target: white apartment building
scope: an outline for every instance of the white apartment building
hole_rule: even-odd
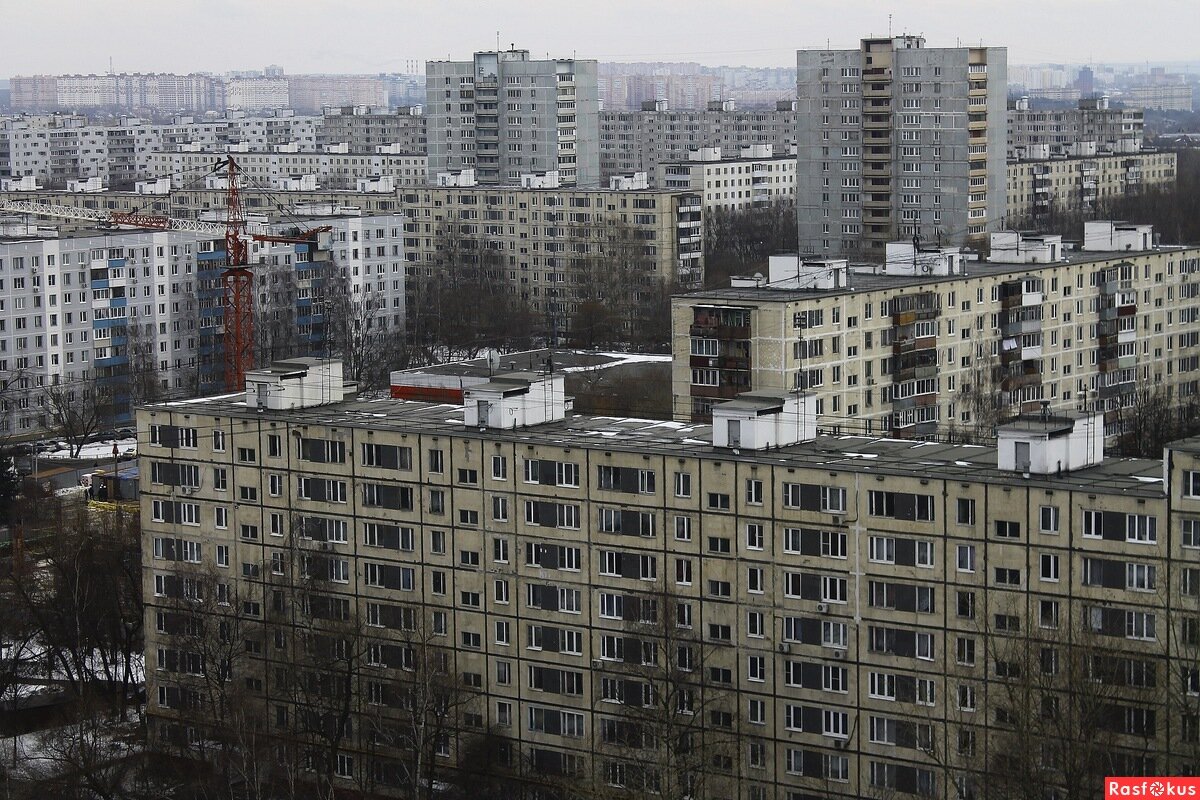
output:
[[[355,153],[343,146],[330,146],[326,152],[304,152],[291,148],[280,148],[275,152],[256,152],[244,145],[221,149],[190,148],[173,151],[158,151],[151,154],[149,172],[153,175],[180,175],[184,177],[202,175],[217,162],[231,154],[254,187],[268,189],[276,187],[280,179],[298,175],[314,175],[321,187],[329,189],[354,189],[359,180],[390,176],[401,186],[420,186],[426,182],[426,156],[391,152],[393,148],[381,146],[368,153]]]
[[[63,384],[82,388],[96,381],[112,384],[119,422],[130,420],[130,403],[145,399],[132,390],[133,379],[154,384],[162,397],[221,390],[223,360],[220,339],[222,316],[220,272],[225,263],[223,239],[212,235],[175,231],[104,231],[60,237],[52,230],[8,225],[1,228],[0,247],[0,381],[17,381],[0,418],[0,432],[31,435],[50,424],[42,387]],[[250,259],[259,277],[259,315],[286,308],[285,318],[296,327],[286,335],[296,355],[326,354],[321,303],[313,291],[330,273],[316,274],[312,262],[327,264],[344,276],[354,299],[376,303],[378,324],[388,328],[404,323],[403,216],[370,216],[343,216],[312,220],[312,226],[331,225],[315,251],[307,244],[250,242]],[[284,235],[296,223],[272,228]]]
[[[236,111],[221,120],[198,120],[181,116],[168,125],[157,125],[135,118],[122,118],[117,125],[92,124],[85,116],[71,115],[23,116],[0,120],[0,177],[36,177],[46,188],[62,188],[69,179],[100,177],[107,187],[130,188],[135,180],[152,175],[162,175],[151,162],[152,153],[163,150],[200,149],[232,146],[253,151],[266,151],[278,148],[303,152],[316,152],[322,117],[293,115],[289,110],[268,116],[247,116]]]
[[[705,211],[720,209],[734,211],[780,203],[793,204],[795,200],[796,161],[794,153],[775,155],[771,144],[745,145],[728,154],[720,147],[702,147],[689,152],[687,160],[666,162],[658,165],[654,186],[670,190],[688,190],[700,193]]]
[[[251,111],[269,109],[289,108],[289,91],[288,80],[283,77],[248,77],[246,78],[233,78],[225,83],[225,104],[227,108]]]

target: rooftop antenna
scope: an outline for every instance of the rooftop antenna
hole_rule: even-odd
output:
[[[888,13],[888,35],[890,39],[892,36],[892,14]]]

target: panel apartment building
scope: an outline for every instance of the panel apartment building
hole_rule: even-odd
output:
[[[7,222],[0,234],[0,377],[17,381],[16,392],[6,399],[0,430],[13,434],[32,434],[53,427],[44,387],[62,385],[81,392],[95,383],[110,390],[117,422],[131,421],[131,405],[156,397],[209,393],[223,389],[222,292],[219,274],[225,263],[224,240],[190,232],[84,231],[61,236],[54,230]],[[322,261],[342,268],[353,293],[381,304],[377,325],[402,325],[404,292],[401,216],[327,218],[313,223],[333,226],[316,250],[307,244],[248,243],[257,278],[259,357],[271,358],[267,344],[296,355],[325,355],[329,352],[319,291],[327,276],[315,274]]]
[[[1028,157],[1008,161],[1007,169],[1007,212],[1009,224],[1050,229],[1057,216],[1088,218],[1102,212],[1105,204],[1122,197],[1149,191],[1167,190],[1175,185],[1177,173],[1177,153],[1143,151],[1118,155],[1098,153],[1046,158]]]
[[[533,781],[568,781],[577,789],[646,791],[679,780],[690,797],[752,800],[871,796],[973,798],[984,792],[983,765],[1028,746],[1061,747],[1040,715],[1057,708],[1074,723],[1080,701],[1096,724],[1080,734],[1119,775],[1182,774],[1196,765],[1200,627],[1200,447],[1194,439],[1173,445],[1163,460],[1103,462],[1094,414],[1040,416],[1003,430],[998,448],[816,435],[811,398],[759,394],[719,408],[715,428],[567,412],[560,375],[512,373],[467,390],[464,405],[359,400],[343,389],[339,365],[307,360],[251,375],[247,394],[139,410],[148,718],[156,740],[203,743],[209,721],[201,695],[214,673],[271,736],[295,737],[321,705],[296,687],[321,686],[325,670],[351,675],[350,721],[330,769],[338,786],[400,792],[412,785],[409,692],[434,679],[460,687],[433,757],[454,768],[485,731],[508,742],[501,763]],[[656,760],[672,745],[649,731],[702,729],[706,737],[682,774]],[[231,661],[204,663],[200,624],[211,613],[238,636]],[[1062,785],[1048,764],[1046,784]]]
[[[1050,149],[1043,157],[1079,155],[1078,144],[1091,143],[1094,147],[1093,154],[1120,154],[1141,152],[1144,141],[1144,111],[1140,108],[1112,107],[1107,96],[1079,100],[1076,108],[1031,109],[1027,96],[1008,100],[1007,129],[1007,149],[1009,158],[1034,158],[1037,151],[1029,149],[1043,144]]]
[[[1064,252],[1062,237],[993,233],[989,262],[968,262],[957,249],[929,248],[915,251],[910,242],[891,245],[884,264],[851,268],[845,260],[774,256],[767,279],[736,279],[733,286],[673,298],[673,390],[677,420],[707,420],[714,404],[748,391],[808,390],[816,394],[822,427],[912,437],[966,430],[990,437],[995,418],[1039,409],[1043,400],[1054,410],[1085,406],[1104,411],[1109,434],[1117,434],[1139,387],[1167,386],[1179,397],[1192,396],[1200,387],[1198,247],[1155,247],[1152,227],[1090,221],[1082,250]]]
[[[955,246],[985,238],[988,231],[998,230],[1005,217],[1005,180],[1006,50],[1002,48],[926,48],[923,37],[906,35],[885,39],[863,39],[859,50],[798,50],[797,121],[797,189],[800,251],[825,255],[879,258],[887,242],[919,236],[922,242]]]
[[[790,101],[778,103],[774,111],[758,109],[738,110],[732,101],[714,101],[703,108],[687,109],[668,108],[667,101],[646,102],[640,111],[603,110],[600,114],[600,176],[606,180],[613,176],[644,172],[654,177],[660,163],[686,161],[693,149],[721,147],[724,152],[737,152],[743,147],[769,145],[775,155],[792,154],[796,138],[796,105]]]
[[[556,330],[567,331],[577,301],[574,287],[594,263],[624,252],[646,276],[665,283],[677,280],[684,287],[700,287],[703,282],[703,211],[699,192],[681,190],[549,188],[449,186],[400,190],[398,200],[411,221],[406,227],[405,245],[411,282],[453,265],[453,259],[463,258],[463,241],[482,258],[498,255],[510,292],[520,297],[535,313],[556,319]],[[638,251],[630,254],[631,243]]]
[[[599,186],[597,61],[572,59],[532,60],[528,50],[477,52],[471,61],[432,61],[427,63],[426,113],[430,180],[435,183],[437,174],[475,168],[480,185],[516,184],[523,174],[557,172],[564,184],[589,188]]]
[[[368,152],[352,152],[346,144],[326,146],[321,152],[305,152],[294,146],[278,146],[269,151],[257,151],[246,145],[231,145],[224,148],[184,147],[171,151],[157,151],[151,154],[149,161],[150,175],[179,175],[185,186],[211,171],[217,162],[232,155],[253,187],[263,189],[287,189],[293,179],[310,182],[295,184],[301,186],[315,183],[324,188],[345,190],[355,188],[360,180],[391,178],[394,185],[409,186],[424,184],[426,177],[426,156],[405,153],[399,145],[381,145]]]
[[[775,155],[770,145],[747,145],[731,152],[718,147],[706,147],[690,151],[686,160],[658,164],[654,185],[666,189],[682,189],[700,192],[705,211],[717,210],[736,211],[779,204],[790,205],[795,204],[795,154]]]

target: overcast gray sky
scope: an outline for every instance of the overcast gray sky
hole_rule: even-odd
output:
[[[458,0],[69,0],[0,0],[0,78],[20,74],[107,71],[111,55],[116,71],[224,71],[278,64],[289,72],[400,72],[412,61],[465,57],[478,50],[512,43],[540,55],[571,55],[616,61],[686,60],[715,65],[791,66],[797,48],[818,46],[853,47],[861,36],[887,33],[889,13],[893,32],[923,32],[931,47],[980,42],[1009,48],[1009,63],[1112,61],[1126,62],[1200,60],[1200,7],[1195,0],[1147,0],[1134,4],[1105,0],[914,0],[899,2],[827,0],[509,0],[475,3]]]

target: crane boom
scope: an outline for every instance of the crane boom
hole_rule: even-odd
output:
[[[129,212],[84,208],[25,200],[0,200],[0,210],[55,218],[89,220],[102,225],[111,225],[169,231],[178,231],[225,236],[227,225],[223,222],[211,222]],[[246,223],[247,232],[256,235],[266,235],[267,227],[256,223]]]

